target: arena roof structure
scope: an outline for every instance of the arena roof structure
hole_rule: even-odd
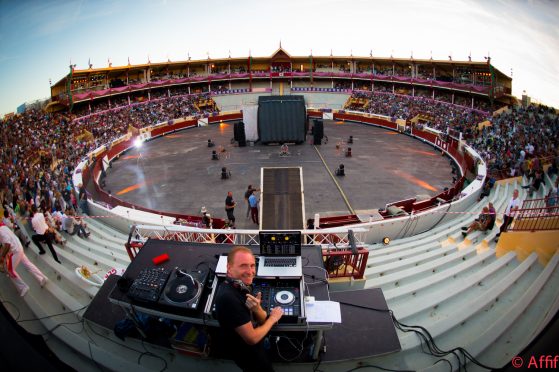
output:
[[[333,87],[336,81],[349,82],[352,89],[360,86],[373,91],[375,84],[388,84],[391,90],[409,90],[414,87],[459,92],[491,100],[511,102],[512,79],[494,67],[488,57],[486,61],[463,61],[426,59],[381,57],[372,55],[368,56],[292,56],[281,47],[267,57],[257,57],[250,55],[243,58],[209,58],[202,60],[171,61],[121,66],[110,66],[99,68],[91,66],[87,69],[78,70],[71,66],[69,74],[62,78],[51,87],[52,101],[66,104],[75,103],[144,90],[170,87],[180,85],[196,90],[212,89],[212,84],[246,81],[249,89],[253,90],[253,82],[295,82],[309,79],[312,85],[320,83],[330,83]]]

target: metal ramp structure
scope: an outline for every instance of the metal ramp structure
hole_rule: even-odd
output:
[[[261,170],[261,195],[260,230],[301,230],[305,228],[304,202],[304,196],[302,167],[281,167],[273,168],[263,167]]]

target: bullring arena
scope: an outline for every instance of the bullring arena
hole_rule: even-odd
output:
[[[327,121],[324,127],[329,141],[316,148],[308,143],[290,146],[290,156],[280,156],[280,145],[257,145],[249,147],[239,147],[231,144],[230,140],[233,136],[233,124],[220,123],[212,127],[196,128],[163,137],[143,144],[141,148],[134,148],[114,162],[105,179],[105,189],[131,203],[157,210],[194,215],[198,215],[203,205],[215,217],[225,218],[224,202],[227,191],[232,191],[239,204],[237,227],[250,229],[256,226],[244,216],[244,193],[250,183],[260,188],[260,167],[285,167],[302,166],[306,211],[306,215],[312,217],[317,213],[324,216],[351,214],[350,208],[361,213],[385,207],[387,203],[417,195],[439,191],[452,186],[452,169],[447,158],[430,146],[396,132],[348,122],[336,121]],[[219,161],[213,161],[206,141],[211,138],[217,147],[223,146],[225,152]],[[346,176],[335,178],[340,190],[330,175],[334,173],[339,164],[344,164]],[[226,167],[231,173],[231,179],[221,181],[221,167]],[[344,156],[348,147],[352,149],[352,157]],[[354,144],[347,144],[349,136],[353,137]],[[432,168],[427,177],[422,170]],[[129,191],[135,185],[147,185]]]
[[[546,335],[559,306],[558,214],[550,196],[557,192],[557,144],[559,120],[555,109],[518,102],[511,94],[512,79],[491,66],[491,61],[436,61],[362,57],[297,57],[280,48],[270,56],[159,63],[71,71],[51,87],[51,100],[44,106],[4,120],[1,138],[9,138],[20,147],[4,147],[3,207],[13,214],[25,240],[35,234],[30,219],[30,202],[49,214],[56,229],[57,210],[71,203],[87,224],[88,238],[57,231],[60,241],[53,244],[60,263],[49,253],[41,255],[33,241],[24,252],[49,280],[40,284],[20,266],[16,271],[30,288],[22,297],[8,279],[0,281],[6,312],[29,333],[41,335],[43,351],[34,348],[29,359],[43,360],[48,348],[59,358],[47,361],[57,368],[67,365],[80,370],[233,370],[234,364],[215,349],[191,342],[157,322],[157,332],[140,334],[136,310],[155,318],[167,317],[179,331],[186,324],[195,324],[196,333],[220,337],[209,313],[168,312],[154,306],[132,304],[121,294],[121,279],[153,264],[154,253],[170,255],[163,267],[187,264],[176,257],[189,257],[189,269],[217,269],[218,257],[236,243],[258,249],[260,226],[247,217],[244,196],[248,184],[256,185],[262,208],[269,191],[262,177],[263,168],[302,169],[301,188],[276,192],[286,201],[297,193],[301,212],[295,216],[304,241],[304,294],[340,303],[341,323],[300,323],[278,326],[269,351],[277,371],[347,371],[374,365],[390,370],[479,370],[505,367],[541,335]],[[304,141],[278,140],[271,144],[235,139],[234,127],[250,124],[249,110],[257,110],[259,97],[304,97]],[[494,206],[496,221],[492,227],[467,230],[489,203]],[[500,229],[515,189],[522,203],[509,229]],[[225,198],[229,190],[237,202],[235,226],[226,225]],[[272,221],[292,211],[278,202],[273,212],[262,211],[259,217]],[[115,333],[115,325],[128,318],[130,333]],[[43,142],[30,139],[24,125],[34,126]],[[213,216],[211,228],[203,224],[202,206]],[[88,200],[72,202],[71,192],[79,199],[81,183]],[[345,166],[345,176],[335,175],[340,163]],[[324,134],[317,139],[317,127],[322,125]],[[203,290],[199,301],[212,297]],[[259,118],[259,134],[266,130]]]

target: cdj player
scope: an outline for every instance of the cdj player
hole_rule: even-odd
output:
[[[304,283],[302,279],[277,279],[257,278],[253,280],[252,293],[255,297],[261,291],[261,305],[268,315],[274,307],[280,306],[283,310],[283,315],[279,322],[285,324],[291,324],[304,323],[306,318],[305,313],[303,299],[303,289]],[[205,313],[210,316],[214,316],[215,306],[215,296],[220,285],[223,285],[225,278],[216,276],[216,280],[214,280],[211,293],[206,304]]]
[[[300,294],[303,293],[302,284],[302,280],[295,279],[291,280],[277,280],[255,279],[253,283],[253,295],[257,295],[261,291],[261,305],[268,315],[274,307],[281,307],[283,310],[283,315],[279,323],[298,323],[303,322],[305,318],[304,311],[304,305],[302,301],[304,297]]]

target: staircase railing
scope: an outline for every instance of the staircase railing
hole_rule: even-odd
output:
[[[538,199],[532,199],[524,200],[522,207],[516,213],[514,226],[508,230],[510,231],[532,231],[555,230],[559,230],[559,207],[556,199],[554,203],[548,198],[540,198]]]

